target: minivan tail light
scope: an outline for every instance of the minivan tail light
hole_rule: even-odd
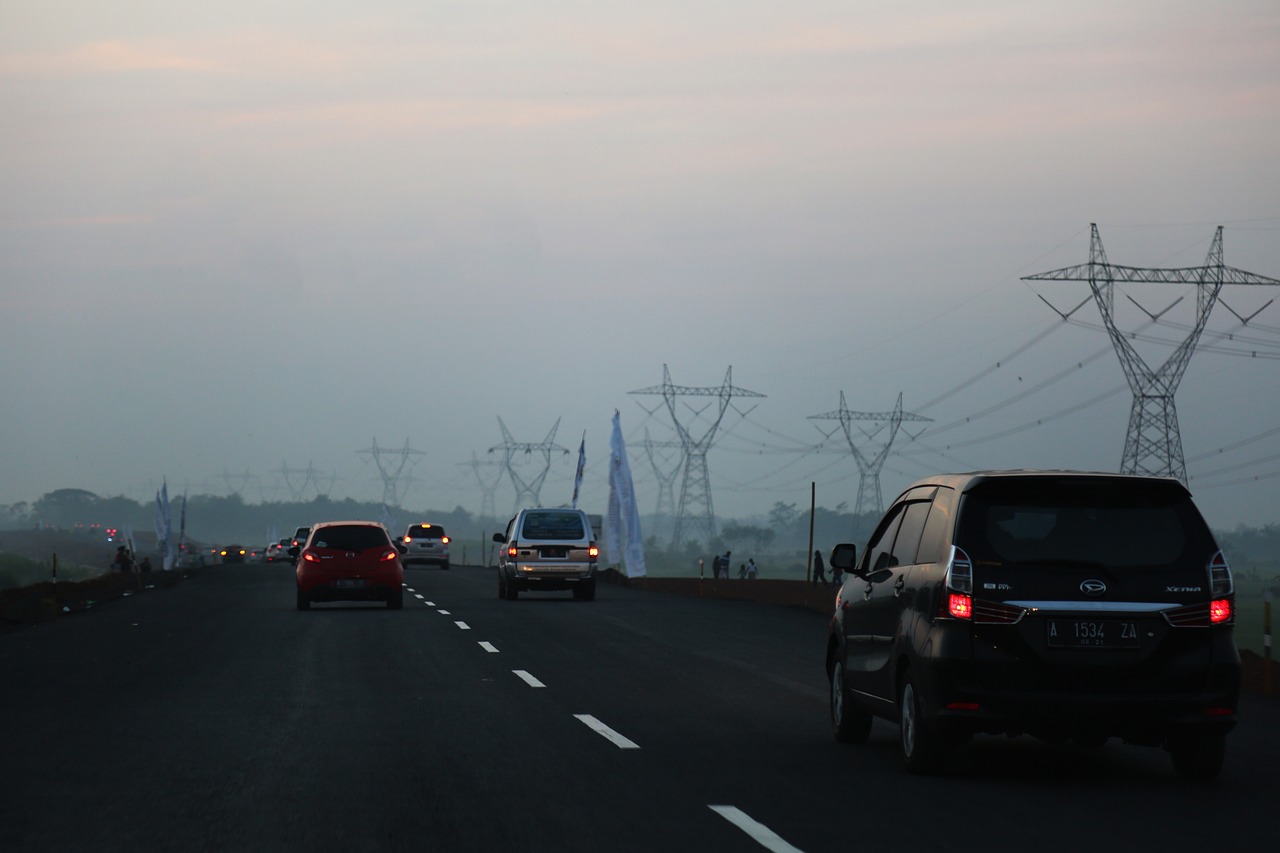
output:
[[[1233,614],[1232,599],[1218,599],[1210,602],[1209,615],[1211,624],[1220,624],[1231,621]]]
[[[1210,560],[1207,567],[1211,594],[1215,596],[1227,596],[1233,592],[1233,579],[1229,565],[1223,553],[1219,549]]]
[[[447,536],[442,536],[441,540],[442,544],[447,544],[450,542],[450,538]]]
[[[973,591],[972,562],[966,553],[958,547],[952,546],[946,572],[945,582],[947,590],[970,595]]]
[[[973,615],[973,600],[971,596],[966,594],[951,592],[948,596],[948,604],[947,611],[950,616],[960,619],[971,619]]]

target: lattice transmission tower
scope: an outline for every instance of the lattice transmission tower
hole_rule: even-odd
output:
[[[288,467],[287,461],[282,461],[281,468],[270,472],[281,475],[294,503],[301,501],[308,486],[315,488],[319,493],[319,488],[316,478],[317,474],[310,460],[306,469]],[[301,475],[300,483],[295,484],[295,475]]]
[[[646,426],[643,446],[658,483],[658,491],[655,516],[664,525],[676,515],[674,492],[675,477],[682,471],[684,464],[684,443],[673,441],[652,441]],[[673,454],[673,450],[680,452]]]
[[[423,451],[412,449],[407,437],[403,448],[394,449],[380,448],[375,437],[372,441],[371,447],[357,452],[358,455],[372,460],[379,472],[383,485],[382,503],[387,507],[398,507],[408,482],[408,468],[413,457],[425,455]],[[403,489],[401,485],[402,478],[406,481]]]
[[[506,470],[504,464],[494,461],[480,461],[473,450],[471,461],[458,464],[471,468],[482,491],[482,502],[479,516],[479,520],[497,519],[495,496],[496,490]],[[481,468],[497,468],[497,474],[488,481],[481,472]]]
[[[565,455],[569,454],[570,450],[554,443],[554,439],[560,423],[558,419],[542,442],[536,443],[516,442],[499,415],[498,420],[504,439],[503,443],[489,448],[490,454],[499,449],[504,451],[503,466],[516,490],[515,511],[525,507],[541,507],[540,492],[548,473],[551,463],[551,456],[554,451],[560,451]],[[531,456],[536,452],[542,456],[543,462],[541,471],[528,478],[517,472],[511,462],[518,452],[523,452],[527,456]]]
[[[1023,280],[1087,281],[1120,362],[1133,398],[1119,472],[1172,477],[1188,482],[1175,404],[1175,394],[1224,285],[1280,285],[1280,280],[1226,266],[1223,261],[1223,226],[1218,226],[1203,266],[1178,268],[1141,268],[1109,264],[1096,224],[1092,224],[1089,263],[1023,277]],[[1128,337],[1117,327],[1114,316],[1114,287],[1116,283],[1194,284],[1197,292],[1196,318],[1191,331],[1162,364],[1152,369],[1137,352]],[[1172,306],[1154,315],[1129,297],[1154,322]],[[1231,311],[1244,325],[1261,311],[1261,307],[1247,318]]]
[[[629,392],[638,395],[662,395],[683,448],[682,482],[680,499],[676,514],[672,544],[678,544],[684,541],[687,532],[702,531],[708,546],[716,537],[716,525],[706,456],[733,396],[762,398],[766,395],[733,386],[731,365],[727,370],[721,386],[701,387],[677,386],[672,383],[668,366],[663,364],[663,384]],[[679,419],[676,412],[676,400],[677,396],[707,396],[717,398],[718,410],[710,426],[699,436],[695,436]]]
[[[855,510],[855,515],[867,512],[881,512],[883,508],[880,480],[880,474],[903,422],[930,422],[934,419],[902,411],[902,391],[898,395],[894,410],[887,412],[855,412],[848,409],[843,391],[841,391],[838,410],[808,417],[814,420],[838,420],[859,470],[860,478]],[[867,421],[877,424],[870,432],[859,425],[858,429],[864,439],[871,441],[888,426],[888,435],[883,444],[869,457],[860,450],[853,435],[854,421]]]

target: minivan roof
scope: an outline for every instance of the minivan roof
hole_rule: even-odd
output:
[[[1175,478],[1110,472],[1095,472],[1065,469],[993,469],[959,473],[937,474],[919,479],[908,486],[899,493],[900,497],[913,489],[928,486],[944,486],[960,492],[969,491],[981,484],[995,480],[1031,478],[1046,479],[1062,478],[1067,479],[1113,480],[1116,484],[1137,482],[1162,483],[1191,495],[1185,485]]]

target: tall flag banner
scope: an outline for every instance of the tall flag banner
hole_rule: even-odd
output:
[[[585,430],[580,444],[571,505],[573,509],[577,509],[580,489],[583,479],[586,461],[585,456]]]
[[[178,551],[180,560],[184,556],[185,546],[185,531],[186,519],[187,497],[185,491],[182,497],[182,505],[180,515],[180,526],[178,542]]]
[[[171,510],[167,490],[167,479],[162,479],[161,499],[164,533],[163,554],[163,569],[167,571],[173,570],[175,551],[172,533]]]
[[[610,488],[605,533],[607,556],[611,564],[623,564],[627,577],[646,576],[646,570],[638,507],[635,498],[633,481],[620,424],[620,414],[615,410],[610,445],[611,453],[609,479]]]

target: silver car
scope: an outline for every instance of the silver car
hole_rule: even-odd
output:
[[[498,588],[499,597],[514,601],[521,590],[572,590],[575,600],[594,600],[595,594],[598,549],[589,519],[582,510],[537,508],[521,510],[509,523],[505,533],[494,533],[493,540],[505,546],[499,549]]]

